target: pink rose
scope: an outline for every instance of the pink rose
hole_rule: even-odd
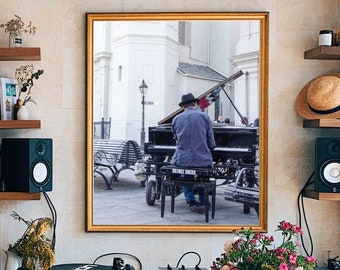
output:
[[[279,270],[288,270],[288,265],[285,263],[281,263],[279,266]]]
[[[291,227],[291,223],[284,221],[283,220],[280,224],[280,228],[284,231],[288,231]]]
[[[297,233],[302,235],[302,230],[299,226],[295,225],[291,225],[293,226],[291,228],[294,233]]]

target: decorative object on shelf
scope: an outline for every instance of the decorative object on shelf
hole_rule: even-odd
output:
[[[37,105],[37,104],[32,98],[31,94],[31,90],[34,84],[34,79],[38,80],[43,73],[45,71],[41,70],[36,70],[38,71],[34,72],[34,66],[31,64],[27,65],[23,65],[16,69],[15,76],[16,80],[17,80],[19,92],[18,97],[17,103],[14,106],[14,120],[18,119],[17,115],[21,107],[25,106],[27,102],[32,102]],[[29,120],[29,114],[27,110],[26,116],[27,114],[28,116],[27,120],[28,118]]]
[[[17,120],[29,120],[30,118],[29,112],[26,106],[25,105],[21,105],[18,111],[17,112]]]
[[[19,256],[16,253],[4,250],[4,251],[6,255],[5,267],[4,270],[14,270],[18,269],[21,265],[21,260]]]
[[[17,120],[17,114],[22,105],[22,100],[17,99],[17,100],[13,107],[14,114],[13,119],[16,120]]]
[[[21,31],[17,30],[19,31],[14,31],[9,33],[9,45],[10,49],[12,47],[21,47],[23,46],[23,42],[22,35]]]
[[[4,28],[4,31],[9,33],[9,47],[22,47],[23,45],[22,33],[26,33],[34,35],[36,32],[36,27],[32,25],[32,24],[31,20],[27,26],[25,26],[25,24],[22,20],[18,15],[14,15],[14,19],[11,20],[6,23],[0,24],[0,28]]]
[[[335,119],[340,118],[340,73],[336,73],[338,74],[333,74],[320,76],[315,78],[306,84],[301,90],[296,100],[296,110],[303,118],[308,119]]]
[[[14,118],[14,106],[17,101],[18,96],[18,92],[17,81],[11,78],[0,77],[0,104],[1,120],[13,120]]]
[[[52,241],[45,235],[46,231],[54,225],[52,219],[46,217],[28,221],[24,219],[15,212],[10,215],[14,218],[20,221],[22,221],[28,226],[21,238],[16,241],[13,245],[9,245],[8,251],[12,252],[16,254],[22,259],[21,266],[30,269],[35,270],[37,263],[44,270],[50,269],[55,261],[55,256],[54,249],[52,245]]]
[[[231,270],[235,269],[244,270],[289,270],[311,270],[315,268],[316,264],[316,259],[311,256],[303,256],[298,254],[298,249],[299,245],[297,242],[298,235],[302,235],[302,229],[298,226],[286,221],[283,221],[278,224],[276,231],[280,231],[282,236],[282,244],[274,249],[274,237],[260,233],[254,233],[251,228],[248,229],[244,228],[235,234],[238,236],[234,239],[226,242],[224,246],[224,252],[221,257],[217,258],[213,262],[213,266],[211,266],[211,270]]]
[[[332,46],[333,36],[333,31],[331,30],[320,30],[319,35],[319,40],[318,45],[321,46]]]

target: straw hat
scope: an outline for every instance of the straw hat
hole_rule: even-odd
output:
[[[296,109],[299,114],[306,119],[333,119],[340,118],[340,73],[337,74],[325,75],[317,77],[306,84],[301,90],[296,100]]]

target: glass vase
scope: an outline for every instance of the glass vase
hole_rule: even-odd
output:
[[[22,47],[23,45],[23,40],[21,35],[21,31],[11,31],[9,34],[9,45],[10,49],[12,47]]]

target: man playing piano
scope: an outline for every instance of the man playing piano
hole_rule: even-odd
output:
[[[199,101],[190,93],[182,96],[182,100],[179,104],[185,111],[175,117],[172,122],[172,130],[176,144],[176,150],[170,162],[176,166],[183,167],[213,167],[213,161],[211,151],[216,147],[211,121],[208,115],[196,109]],[[206,202],[204,200],[204,193],[203,189],[198,189],[198,194],[199,200],[197,201],[192,187],[184,186],[183,191],[185,199],[188,204],[191,212],[204,213],[204,206]]]

